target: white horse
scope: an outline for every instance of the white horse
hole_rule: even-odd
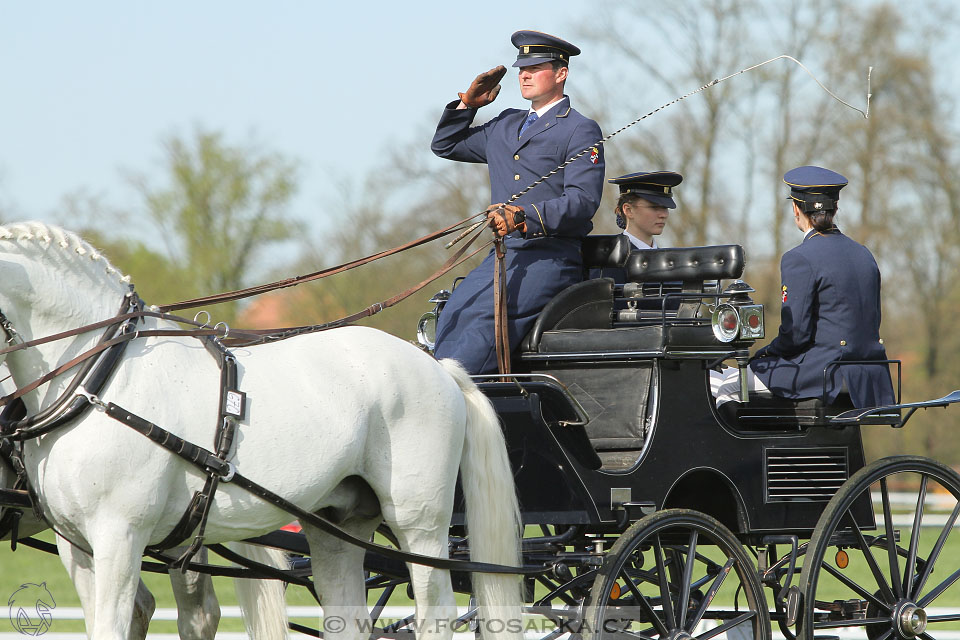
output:
[[[240,423],[232,460],[238,472],[309,511],[326,515],[358,538],[368,539],[381,521],[387,523],[405,551],[446,558],[457,471],[461,470],[473,560],[514,565],[519,562],[519,516],[513,481],[497,416],[486,398],[455,362],[438,362],[406,342],[369,328],[346,327],[236,351],[240,389],[247,394],[246,416]],[[93,410],[75,423],[25,443],[25,464],[48,519],[58,531],[91,554],[61,542],[61,555],[79,590],[90,636],[99,640],[127,640],[142,551],[169,534],[205,478],[196,468],[104,414]],[[0,227],[0,308],[25,341],[115,316],[128,289],[127,281],[89,245],[69,232],[35,223]],[[197,338],[134,339],[101,396],[195,444],[211,448],[221,393],[219,367]],[[315,587],[327,615],[326,638],[359,638],[369,636],[362,568],[363,551],[302,522],[310,546]],[[242,539],[276,529],[289,521],[289,515],[225,481],[217,492],[206,531],[208,543]],[[420,637],[450,638],[456,609],[448,572],[421,565],[410,565]],[[100,336],[98,332],[11,353],[6,361],[19,387],[90,348]],[[520,620],[520,580],[503,574],[474,574],[474,585],[481,607],[494,607],[487,615]],[[64,375],[24,396],[30,416],[55,401],[69,382]],[[503,637],[520,638],[518,626],[505,623]],[[257,634],[257,640],[286,636],[281,620],[275,635]],[[171,326],[169,322],[149,318],[141,327]],[[87,585],[76,567],[89,568]]]
[[[207,574],[191,571],[181,572],[175,569],[168,571],[178,611],[178,634],[181,640],[214,640],[221,614],[211,577]],[[262,622],[259,616],[250,617],[253,610],[263,606],[261,595],[265,589],[273,609],[284,607],[283,595],[276,585],[250,585],[247,579],[236,579],[235,583],[244,619],[256,629],[256,625],[274,627],[273,623]],[[141,579],[137,588],[128,636],[128,640],[145,640],[156,603],[155,599]],[[278,550],[248,545],[235,544],[234,549],[252,560],[278,568],[287,566],[286,554]],[[34,515],[32,509],[23,512],[18,528],[18,537],[25,538],[46,530],[48,526]],[[0,456],[0,488],[11,488],[16,478],[14,470]],[[80,585],[92,584],[93,574],[88,566],[82,564],[73,568]],[[207,562],[208,553],[206,548],[201,548],[195,557],[198,562]],[[172,548],[169,553],[176,557],[186,550],[185,546]],[[0,384],[0,389],[4,395],[15,390]],[[0,536],[0,541],[9,540],[10,533]],[[4,508],[0,506],[0,519],[4,514]]]

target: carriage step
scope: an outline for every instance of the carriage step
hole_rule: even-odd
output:
[[[840,640],[840,637],[831,635],[829,636],[824,636],[816,635],[815,637],[814,635],[814,640]]]

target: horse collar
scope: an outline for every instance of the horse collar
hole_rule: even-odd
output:
[[[6,425],[6,437],[22,441],[38,437],[72,421],[86,413],[93,405],[89,399],[99,393],[121,359],[128,342],[124,340],[112,345],[97,358],[84,362],[77,374],[64,392],[49,406],[33,416],[26,416],[15,422]],[[130,292],[126,295],[117,315],[122,316],[142,309],[143,304],[131,286]],[[113,337],[129,331],[140,318],[135,318],[109,326],[100,341],[104,342]],[[8,341],[14,337],[20,341],[19,335],[6,317],[2,316],[0,327],[8,334]],[[7,397],[16,400],[20,397],[15,393]]]

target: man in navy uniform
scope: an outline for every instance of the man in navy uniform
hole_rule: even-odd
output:
[[[574,110],[564,92],[570,57],[581,53],[577,47],[557,37],[534,31],[517,31],[510,40],[518,49],[519,84],[522,96],[531,102],[530,109],[507,109],[482,126],[470,127],[479,108],[494,101],[506,69],[501,66],[479,75],[459,99],[446,105],[430,147],[437,156],[465,162],[488,164],[492,203],[487,218],[497,235],[506,237],[507,310],[511,352],[517,347],[546,303],[559,291],[582,279],[581,239],[588,234],[603,191],[604,166],[599,125]],[[493,283],[494,257],[493,252],[457,286],[438,320],[435,356],[456,358],[472,375],[496,370]],[[583,155],[511,203],[512,196],[554,170],[566,160],[585,151]]]
[[[750,363],[750,390],[768,390],[775,396],[792,399],[821,398],[827,369],[826,400],[830,404],[846,388],[855,407],[881,406],[895,402],[888,364],[829,365],[835,361],[883,360],[887,358],[879,332],[881,317],[880,271],[869,249],[842,234],[834,222],[840,190],[849,182],[843,175],[820,167],[804,166],[788,171],[782,179],[791,189],[789,197],[797,226],[805,235],[802,243],[784,254],[781,261],[782,293],[781,323],[778,334],[770,344],[756,352]],[[736,377],[736,370],[721,387],[718,404],[739,392],[739,385],[729,385]]]

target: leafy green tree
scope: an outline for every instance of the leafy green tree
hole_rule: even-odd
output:
[[[176,279],[183,288],[176,299],[216,293],[239,288],[245,285],[258,258],[273,245],[291,239],[300,227],[286,215],[286,209],[297,187],[296,164],[278,154],[267,152],[252,144],[244,146],[228,144],[220,133],[197,129],[190,140],[172,136],[164,142],[166,183],[155,187],[142,177],[135,179],[135,184],[142,195],[150,218],[161,230],[169,259],[180,273]],[[231,320],[235,312],[234,305],[223,305],[215,315],[220,319]]]

